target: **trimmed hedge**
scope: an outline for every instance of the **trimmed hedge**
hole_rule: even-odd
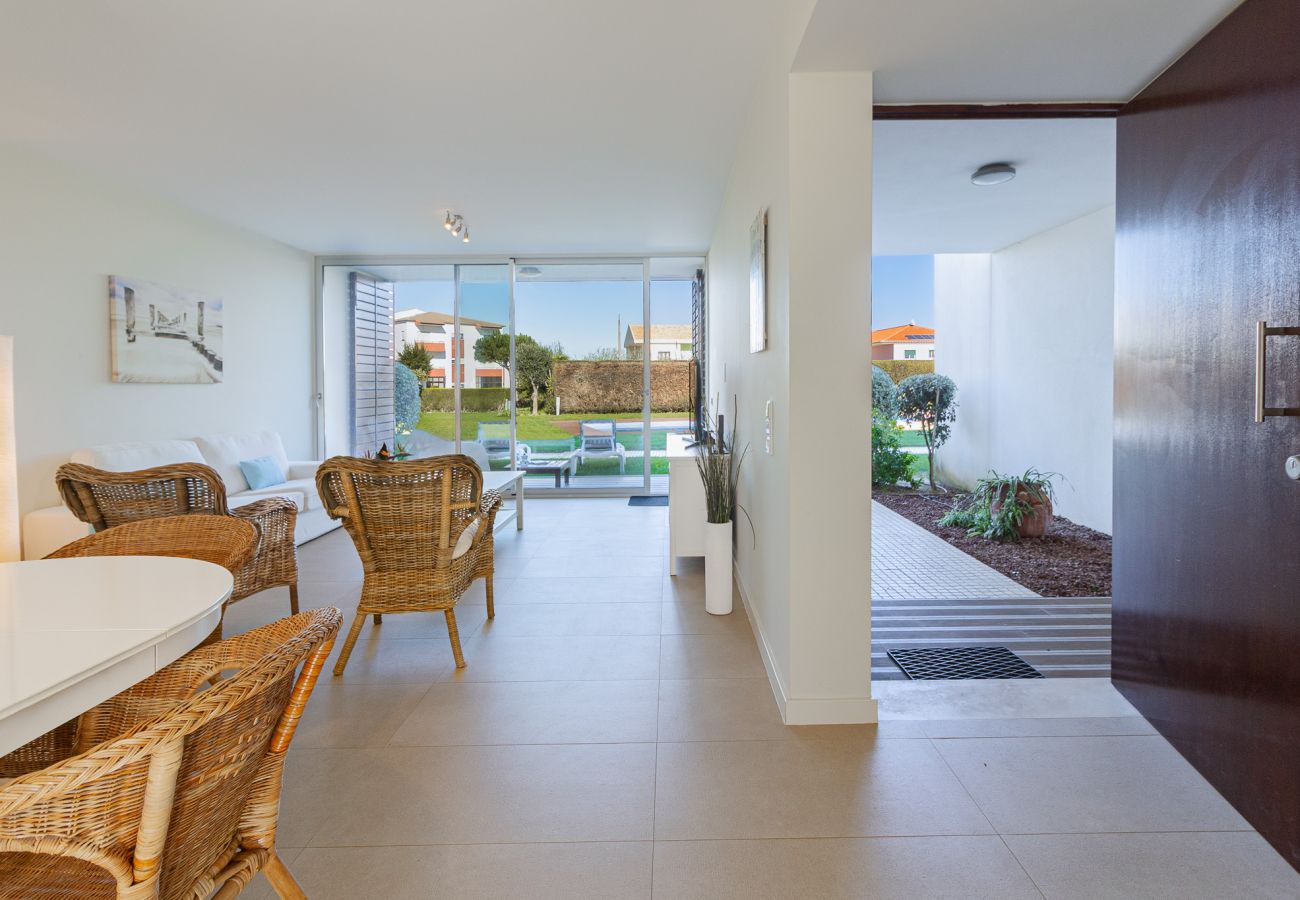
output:
[[[642,407],[643,373],[641,361],[598,361],[575,360],[554,362],[550,397],[559,397],[561,413],[607,412],[639,412]],[[689,410],[694,369],[694,361],[657,361],[651,361],[651,409],[655,412],[676,412]],[[548,406],[548,411],[554,410],[553,398]]]
[[[462,410],[469,412],[493,412],[504,408],[510,399],[510,388],[462,388],[461,393]],[[421,395],[421,409],[426,412],[454,412],[454,388],[425,388]]]
[[[878,367],[887,373],[896,384],[900,383],[906,378],[914,375],[935,373],[935,362],[932,358],[924,360],[873,360],[872,365]]]

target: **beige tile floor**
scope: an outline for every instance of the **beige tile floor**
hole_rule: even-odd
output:
[[[468,669],[455,671],[441,615],[388,616],[380,627],[367,626],[343,678],[322,677],[290,755],[282,813],[281,848],[287,862],[312,898],[907,898],[1300,897],[1300,878],[1110,687],[1088,679],[1016,686],[964,683],[946,689],[903,683],[882,684],[881,726],[789,729],[780,722],[744,610],[722,619],[703,614],[701,568],[688,562],[676,579],[666,576],[666,510],[601,499],[534,501],[524,531],[498,537],[497,617],[487,621],[480,587],[458,608]],[[362,576],[348,538],[337,531],[301,549],[302,597],[306,605],[338,604],[351,616]],[[287,613],[287,592],[261,594],[231,608],[226,631],[243,630]],[[271,896],[259,878],[249,895]]]

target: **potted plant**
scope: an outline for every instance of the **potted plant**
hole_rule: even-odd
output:
[[[737,498],[738,473],[746,451],[736,454],[721,431],[707,434],[704,442],[698,446],[696,460],[704,488],[707,521],[704,526],[705,586],[705,609],[712,615],[724,615],[732,613],[732,568],[733,520],[738,507]]]
[[[993,471],[980,480],[966,503],[955,507],[938,522],[942,525],[968,528],[968,534],[1000,541],[1042,537],[1051,525],[1055,498],[1052,480],[1061,476],[1056,473],[1044,473],[1032,468],[1020,475],[1005,476]]]

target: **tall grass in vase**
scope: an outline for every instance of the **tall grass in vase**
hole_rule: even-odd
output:
[[[732,566],[733,522],[738,509],[737,494],[739,472],[746,451],[735,452],[722,433],[710,433],[704,443],[698,446],[696,460],[702,483],[705,503],[704,544],[705,566],[705,607],[709,614],[724,615],[732,613]]]

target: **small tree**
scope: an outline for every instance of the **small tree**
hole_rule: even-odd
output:
[[[919,423],[926,444],[932,491],[934,487],[934,452],[950,437],[951,423],[955,421],[957,405],[956,398],[957,389],[955,383],[947,376],[931,373],[910,376],[902,381],[898,388],[898,411],[900,418]]]
[[[403,344],[402,349],[397,357],[397,362],[408,369],[416,375],[420,382],[424,382],[428,377],[432,362],[432,356],[430,352],[419,344]]]
[[[549,382],[551,376],[553,359],[551,351],[533,341],[521,345],[517,339],[515,356],[517,374],[521,381],[528,383],[531,389],[532,415],[538,415],[539,397],[541,392]]]
[[[421,395],[419,381],[413,371],[404,365],[394,366],[394,408],[397,434],[406,434],[418,427],[421,413]]]
[[[873,365],[871,386],[872,396],[872,409],[888,420],[898,419],[898,392],[897,387],[891,377],[880,367]]]
[[[491,334],[483,335],[475,342],[473,350],[476,361],[480,363],[496,365],[508,370],[510,359],[510,338],[508,334],[498,332]],[[525,343],[532,343],[533,339],[526,335],[521,334],[516,337],[516,350]]]

